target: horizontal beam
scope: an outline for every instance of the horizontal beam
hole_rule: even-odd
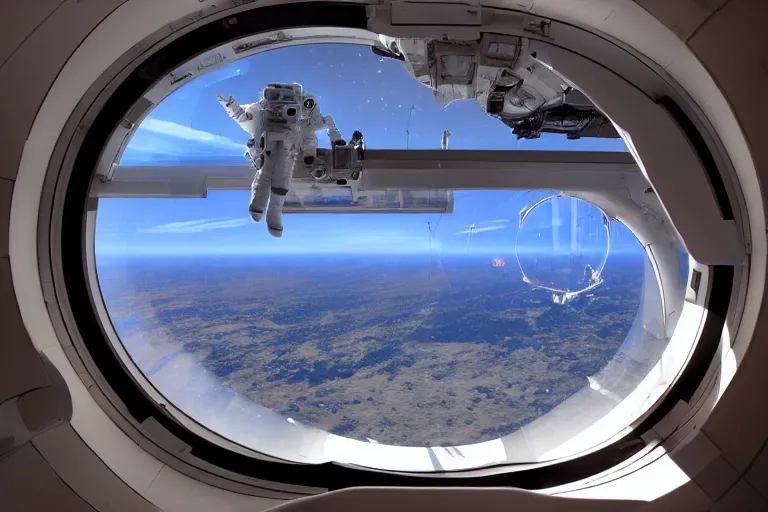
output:
[[[627,189],[628,184],[644,179],[631,155],[621,152],[520,151],[428,150],[366,150],[363,155],[361,179],[355,186],[360,190],[401,189],[564,189],[578,191],[603,191]],[[119,166],[110,182],[94,181],[91,191],[91,197],[205,197],[208,190],[250,190],[254,171],[250,163],[238,164],[191,164],[167,166]],[[307,169],[306,174],[295,175],[292,187],[334,187],[336,182],[316,182]],[[330,150],[319,150],[320,159],[331,163]]]
[[[511,168],[524,168],[537,167],[541,165],[549,165],[553,166],[583,164],[602,168],[618,170],[637,170],[636,162],[630,153],[626,152],[600,151],[564,151],[542,150],[407,150],[367,149],[364,158],[366,162],[375,161],[418,162],[422,163],[451,161],[458,162],[480,162],[494,164],[506,164]]]
[[[626,189],[628,178],[641,176],[638,166],[629,153],[611,152],[530,151],[460,151],[422,150],[418,151],[377,150],[366,152],[363,165],[362,183],[364,187],[379,188],[409,187],[414,188],[481,189],[562,189],[586,191]]]

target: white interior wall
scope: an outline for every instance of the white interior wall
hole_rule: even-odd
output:
[[[0,418],[11,418],[0,427],[0,476],[0,503],[11,504],[9,510],[262,510],[280,502],[249,496],[202,484],[161,463],[125,436],[99,408],[57,341],[45,311],[45,300],[36,267],[36,204],[47,162],[58,132],[88,83],[138,40],[179,17],[192,16],[212,2],[193,0],[41,0],[21,3],[15,0],[0,3],[0,114],[6,121],[0,128],[4,148],[0,155],[0,312],[4,326],[0,350]],[[762,405],[768,377],[765,368],[768,324],[762,298],[765,276],[765,218],[761,213],[764,196],[760,180],[768,170],[768,154],[762,128],[768,109],[762,97],[768,72],[768,48],[764,28],[768,19],[768,4],[760,0],[578,0],[516,0],[505,5],[595,28],[627,44],[656,62],[688,90],[720,135],[746,196],[754,245],[753,268],[741,330],[732,338],[733,351],[722,356],[739,366],[702,431],[670,457],[659,457],[658,465],[592,489],[570,492],[570,496],[644,499],[667,493],[649,505],[626,503],[620,508],[658,510],[762,510],[768,497],[768,453],[763,450],[768,433],[768,413]],[[323,506],[349,504],[368,499],[366,492],[340,492],[322,496]],[[578,510],[584,503],[551,503],[547,497],[519,492],[543,509]],[[521,499],[510,490],[508,499],[487,502],[504,508]],[[446,500],[443,508],[457,510],[462,500]],[[66,402],[72,400],[71,418]]]

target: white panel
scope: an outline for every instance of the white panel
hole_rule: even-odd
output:
[[[211,512],[231,512],[238,511],[259,512],[283,503],[285,501],[243,495],[217,488],[192,479],[168,467],[164,466],[147,491],[146,497],[166,512]]]
[[[576,491],[567,493],[565,496],[586,499],[612,498],[617,499],[631,499],[643,501],[652,501],[673,491],[677,488],[689,482],[689,478],[673,461],[669,456],[665,455],[652,463],[623,478],[617,479],[595,487],[581,489]]]
[[[166,451],[178,457],[189,454],[191,450],[190,446],[174,435],[158,422],[155,417],[150,416],[141,423],[142,431],[151,439],[153,440]]]
[[[768,501],[768,451],[765,446],[764,446],[758,457],[755,459],[745,477],[748,482]]]
[[[732,486],[739,476],[731,466],[722,456],[718,456],[705,468],[696,475],[694,479],[697,484],[708,496],[714,500],[718,499]]]
[[[743,77],[751,77],[761,67],[759,57],[754,55],[762,48],[760,42],[755,40],[756,35],[754,26],[741,30],[743,20],[730,20],[738,27],[736,35],[732,30],[707,23],[691,41],[692,46],[703,45],[709,49],[704,53],[701,48],[693,48],[707,66],[713,63],[712,71],[717,73],[717,85],[699,60],[686,58],[670,47],[667,52],[676,56],[665,70],[684,85],[710,120],[727,151],[740,183],[744,201],[750,212],[742,210],[746,222],[748,216],[752,250],[749,273],[749,286],[745,281],[746,293],[743,312],[738,331],[729,333],[736,361],[740,362],[750,341],[764,295],[766,272],[766,246],[763,189],[760,185],[755,164],[760,164],[764,170],[768,164],[764,145],[750,148],[745,139],[745,130],[749,128],[752,140],[760,140],[764,131],[760,121],[765,114],[765,104],[750,104],[749,94],[761,94],[761,85]],[[751,25],[765,26],[767,16],[759,14],[760,2],[755,2],[745,9]],[[748,127],[736,118],[731,106],[738,106],[740,119],[752,118]],[[726,101],[720,89],[719,84],[728,85],[729,89],[723,91],[735,96]],[[731,1],[727,9],[722,9],[711,21],[728,11],[737,2]],[[725,37],[728,41],[726,52],[720,47]],[[730,375],[723,382],[723,388],[730,382]],[[760,152],[761,162],[754,161]]]
[[[296,500],[276,508],[273,512],[377,512],[420,511],[461,512],[471,511],[498,512],[534,511],[549,512],[620,512],[638,509],[639,502],[624,499],[606,500],[596,499],[570,500],[517,489],[501,488],[478,489],[457,487],[441,489],[437,488],[416,488],[361,487],[336,491],[317,496]]]
[[[36,350],[30,342],[29,337],[23,324],[15,299],[11,278],[10,263],[8,258],[0,258],[0,318],[2,318],[2,334],[0,338],[0,403],[33,389],[46,386],[50,384],[39,356]]]
[[[537,15],[544,16],[556,16],[558,20],[577,21],[587,20],[598,27],[612,16],[617,6],[615,0],[572,0],[568,2],[564,2],[561,0],[536,0],[531,7],[530,12]]]
[[[750,146],[751,153],[757,167],[764,172],[768,167],[768,146],[765,142],[765,120],[768,116],[768,105],[754,99],[764,94],[767,75],[765,68],[768,57],[768,47],[765,43],[765,27],[768,22],[768,4],[760,0],[732,0],[705,24],[690,41],[691,47],[708,68],[717,78],[719,86],[729,99]],[[713,441],[722,449],[723,455],[737,471],[744,471],[768,436],[768,411],[755,405],[764,402],[764,390],[768,388],[768,374],[765,370],[765,363],[768,359],[768,323],[764,322],[757,325],[751,345],[732,382],[704,428]],[[738,340],[733,352],[743,353],[742,341]],[[756,301],[747,297],[747,305],[759,305]],[[753,268],[751,272],[764,272],[765,268]],[[753,217],[752,221],[760,222],[764,221]],[[760,289],[755,284],[750,291]],[[726,50],[723,46],[724,41],[728,41]],[[762,180],[768,179],[764,173]]]
[[[531,49],[541,48],[547,50],[553,67],[589,93],[590,99],[616,123],[629,133],[633,144],[642,160],[641,165],[675,227],[683,239],[688,251],[697,261],[707,264],[730,264],[743,261],[744,248],[739,239],[734,222],[722,220],[705,171],[687,139],[669,115],[646,96],[616,75],[593,62],[556,47],[532,42]],[[696,198],[694,203],[688,198]]]
[[[739,472],[744,471],[763,444],[768,434],[768,410],[758,405],[765,401],[765,391],[768,387],[768,374],[765,370],[765,361],[768,361],[768,347],[763,339],[758,339],[751,345],[749,356],[743,361],[730,385],[703,427],[703,431],[721,450],[723,457]]]
[[[712,512],[763,512],[768,511],[768,503],[760,497],[754,489],[744,480],[740,480],[728,493],[711,508]]]
[[[719,451],[717,448],[703,433],[699,432],[692,440],[683,446],[675,450],[670,456],[674,461],[688,476],[692,478],[699,473],[706,467],[710,465],[714,459],[718,457]]]
[[[688,482],[675,490],[637,509],[637,512],[702,512],[708,510],[712,502],[702,490],[693,482]]]
[[[481,20],[480,9],[469,6],[450,6],[446,13],[442,13],[443,5],[416,5],[405,3],[396,3],[392,5],[373,5],[368,7],[368,29],[375,32],[393,37],[416,37],[449,36],[456,39],[467,40],[475,40],[480,38],[480,24],[474,20]],[[420,20],[422,24],[414,25],[412,20],[409,25],[401,25],[394,20],[409,22],[406,13],[418,14]],[[460,19],[464,19],[468,23],[460,24]],[[469,13],[473,9],[477,13]]]
[[[12,398],[0,404],[0,458],[16,448],[27,442],[31,436],[23,420],[17,407],[18,398]]]
[[[23,145],[39,107],[66,60],[100,20],[125,0],[69,0],[55,10],[23,43],[0,69],[0,98],[6,98],[0,104],[0,119],[13,119],[13,122],[0,123],[0,138],[3,142],[3,150],[0,154],[0,177],[14,179],[18,167]]]
[[[653,429],[660,438],[665,439],[674,433],[679,427],[681,423],[690,410],[690,406],[681,400],[674,405],[674,406],[659,422],[654,425]]]
[[[43,351],[53,364],[58,368],[65,380],[72,396],[73,410],[72,426],[81,438],[85,440],[98,457],[104,461],[112,470],[119,477],[140,493],[145,492],[162,467],[162,463],[138,446],[119,429],[93,399],[69,363],[60,345],[54,345]]]
[[[71,512],[94,512],[92,508],[73,492],[61,481],[36,450],[28,443],[16,452],[0,460],[0,506],[3,511],[14,512],[62,511]]]
[[[683,40],[687,40],[702,23],[713,13],[729,0],[635,0],[638,3],[668,27]]]
[[[12,22],[4,23],[0,35],[0,67],[34,29],[38,25],[66,0],[36,0],[32,2],[26,2],[7,0],[0,3],[0,20],[7,20]]]
[[[70,488],[77,489],[83,499],[102,512],[141,512],[158,510],[116,476],[77,435],[68,423],[51,430],[35,438],[33,444],[57,473]]]
[[[54,385],[33,390],[21,396],[16,403],[18,410],[27,430],[31,432],[39,431],[70,419],[71,411],[69,404],[69,395],[66,389],[58,389]]]
[[[458,4],[418,3],[403,2],[391,4],[391,21],[393,25],[481,25],[481,9],[477,7]]]
[[[749,149],[756,164],[765,171],[766,167],[760,165],[768,161],[768,146],[765,142],[765,121],[768,116],[768,103],[755,100],[765,93],[768,76],[768,43],[765,36],[766,23],[768,23],[768,3],[763,0],[732,0],[707,22],[689,42],[690,47],[717,79],[717,83],[728,98],[749,144]],[[763,173],[762,180],[768,179]]]

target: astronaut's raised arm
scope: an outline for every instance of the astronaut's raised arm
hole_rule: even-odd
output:
[[[226,98],[218,93],[217,100],[231,118],[241,126],[241,128],[254,137],[257,130],[259,131],[261,106],[258,102],[241,106],[232,95]]]

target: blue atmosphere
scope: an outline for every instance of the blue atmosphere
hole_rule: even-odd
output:
[[[187,83],[162,102],[140,126],[124,154],[120,165],[172,165],[207,162],[244,162],[243,151],[248,135],[228,117],[216,100],[216,94],[232,95],[242,104],[256,101],[266,82],[299,82],[316,97],[322,113],[332,115],[343,136],[348,138],[355,129],[362,131],[368,148],[439,149],[443,129],[451,130],[450,148],[484,150],[576,150],[627,151],[621,139],[573,139],[545,134],[538,140],[517,140],[508,127],[483,112],[477,101],[457,101],[445,107],[438,106],[430,90],[411,78],[401,61],[382,58],[364,46],[324,44],[291,47],[265,52],[230,64]],[[282,239],[271,238],[263,224],[255,224],[247,214],[248,191],[211,191],[206,199],[101,199],[96,230],[97,253],[105,255],[177,254],[280,254],[293,253],[398,254],[442,252],[448,254],[506,254],[524,239],[521,251],[556,252],[565,247],[583,252],[605,251],[604,228],[600,211],[584,203],[572,207],[575,212],[546,203],[527,219],[518,236],[519,212],[557,191],[455,191],[452,214],[341,214],[287,215]],[[610,222],[612,252],[635,252],[640,244],[627,229],[615,221]],[[329,147],[328,135],[318,132],[321,147]],[[579,236],[569,238],[577,223]]]

